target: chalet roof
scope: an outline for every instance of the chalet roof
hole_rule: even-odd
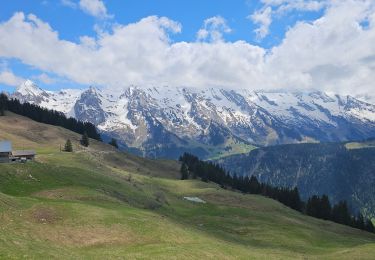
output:
[[[36,155],[36,154],[35,150],[20,150],[16,151],[12,151],[12,155],[15,156],[31,156]]]
[[[3,153],[11,152],[12,150],[12,143],[9,141],[0,141],[0,152]]]

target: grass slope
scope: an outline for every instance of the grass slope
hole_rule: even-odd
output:
[[[353,149],[357,149],[370,148],[374,148],[375,146],[375,139],[361,142],[350,142],[345,144],[345,147],[350,150]]]
[[[0,258],[75,258],[92,259],[115,258],[140,259],[289,259],[371,259],[375,253],[375,236],[355,229],[304,216],[272,200],[260,196],[246,195],[221,189],[215,185],[192,180],[182,181],[177,179],[179,166],[176,162],[148,160],[117,152],[112,147],[93,141],[89,149],[84,149],[78,145],[79,136],[64,129],[36,123],[20,116],[11,114],[0,118],[0,139],[11,139],[17,148],[36,148],[39,154],[36,162],[24,164],[0,164]],[[74,141],[76,152],[71,154],[59,152],[59,146],[68,138]],[[197,196],[205,200],[207,204],[197,204],[183,200],[183,196]]]

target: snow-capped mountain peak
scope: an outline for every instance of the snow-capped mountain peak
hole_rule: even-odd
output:
[[[356,97],[357,99],[365,102],[371,104],[375,104],[375,97],[374,95],[370,95],[369,94],[365,95],[357,95]]]
[[[27,80],[23,83],[18,87],[17,86],[16,92],[20,94],[25,96],[29,95],[32,96],[36,96],[45,95],[46,93],[46,92],[37,86],[34,82],[30,80]]]
[[[75,115],[73,109],[75,102],[81,94],[82,90],[74,89],[68,89],[57,91],[46,91],[37,86],[32,80],[27,80],[19,86],[12,95],[13,98],[17,98],[22,102],[27,102],[58,111],[62,112],[69,116],[74,117]]]
[[[295,92],[281,91],[258,91],[231,89],[208,88],[200,89],[184,87],[161,87],[143,88],[135,86],[125,87],[118,92],[107,88],[99,89],[92,87],[85,90],[62,90],[57,92],[43,91],[28,82],[14,93],[14,97],[52,109],[61,111],[80,120],[93,122],[107,136],[114,136],[127,146],[139,149],[146,155],[171,157],[180,155],[175,151],[184,151],[194,146],[194,153],[202,153],[202,145],[210,145],[221,146],[230,152],[236,145],[240,147],[250,143],[262,145],[314,141],[334,141],[360,139],[375,137],[375,105],[351,97],[316,91]],[[174,151],[169,154],[165,149]]]

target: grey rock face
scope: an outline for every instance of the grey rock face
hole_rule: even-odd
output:
[[[82,121],[90,122],[96,125],[99,125],[104,122],[106,118],[106,114],[102,108],[102,102],[100,98],[100,94],[98,94],[94,88],[90,88],[90,89],[82,93],[80,97],[76,102],[74,106],[74,110],[76,118]]]

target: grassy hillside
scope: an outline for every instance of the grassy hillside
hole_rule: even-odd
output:
[[[158,161],[148,160],[117,152],[110,146],[92,141],[92,146],[85,150],[77,144],[80,136],[61,128],[40,124],[19,116],[9,114],[5,117],[0,117],[0,138],[13,140],[15,148],[35,148],[38,152],[37,162],[23,164],[0,164],[0,258],[66,258],[101,259],[105,258],[156,259],[294,259],[356,259],[371,259],[375,253],[375,235],[332,223],[304,216],[272,200],[260,196],[246,195],[222,189],[215,185],[198,181],[178,181],[178,163],[171,161]],[[58,148],[68,137],[73,141],[76,153],[61,153]],[[185,201],[183,196],[196,196],[206,201],[206,205]]]
[[[350,142],[345,144],[346,148],[350,150],[353,149],[371,148],[375,148],[375,139],[370,139],[372,140],[369,140],[361,142]]]

